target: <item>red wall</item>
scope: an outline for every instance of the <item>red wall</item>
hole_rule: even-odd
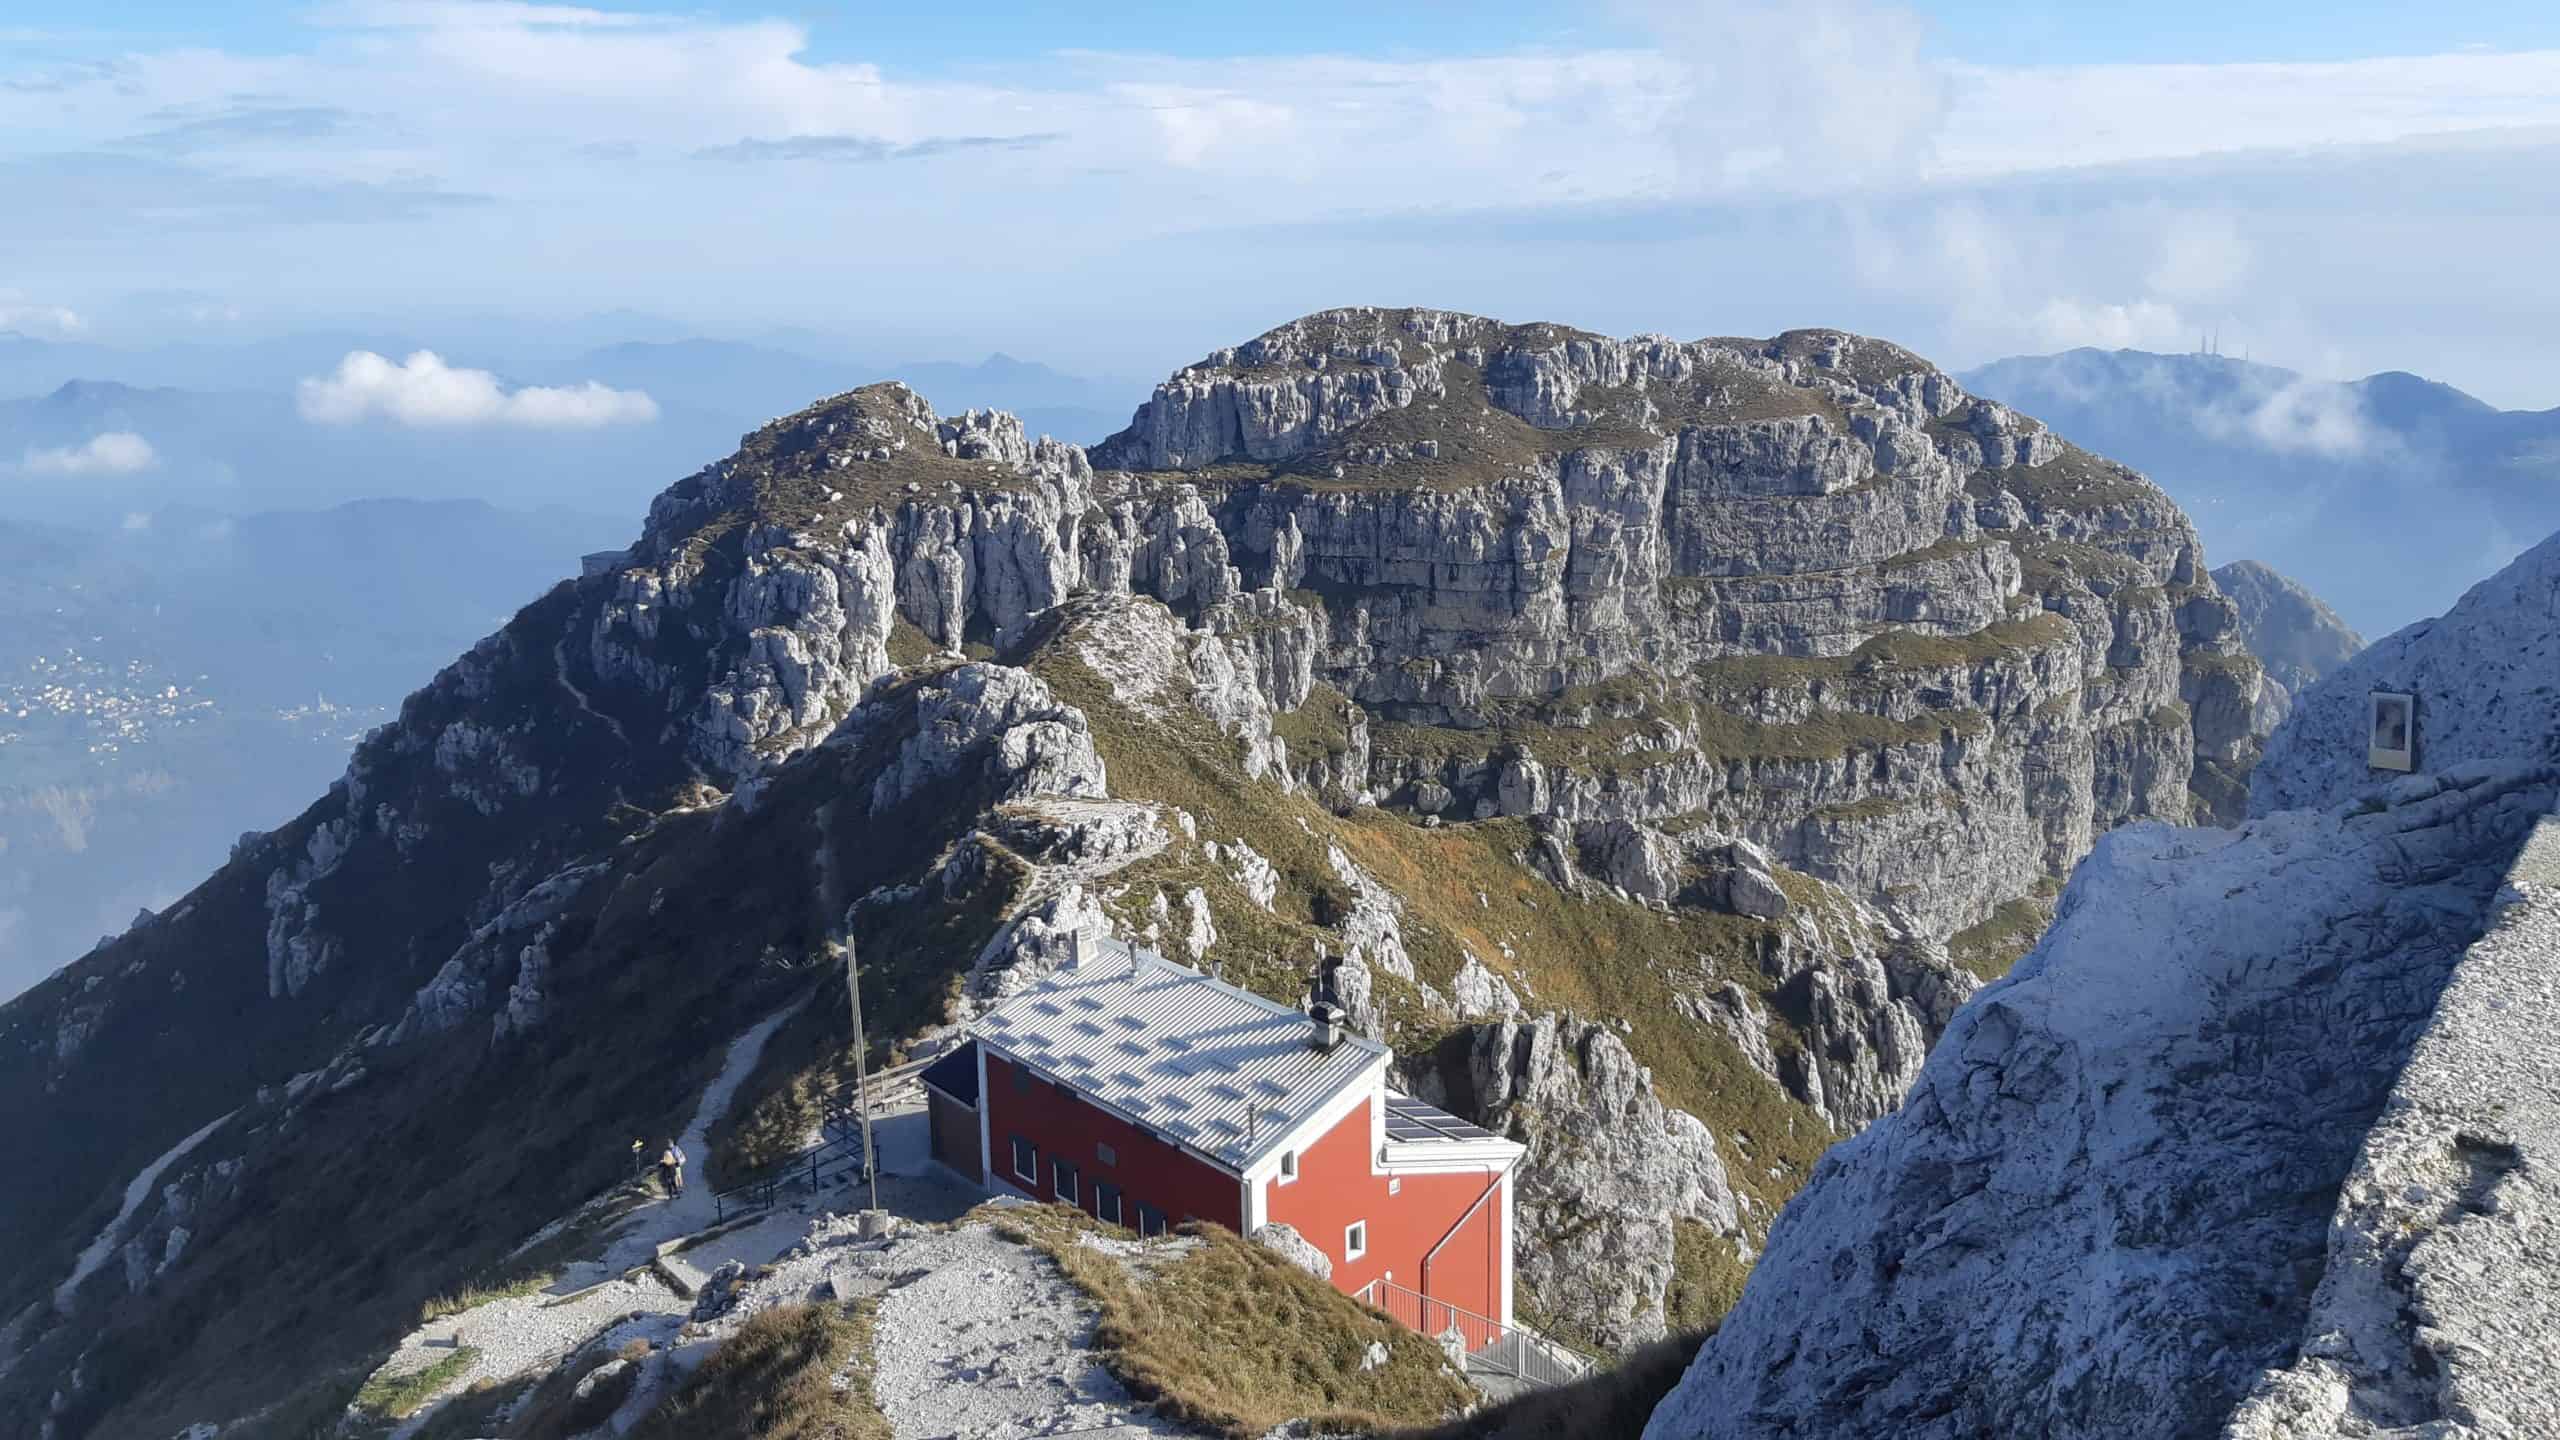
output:
[[[1423,1291],[1422,1259],[1484,1193],[1499,1167],[1449,1174],[1403,1174],[1398,1194],[1389,1195],[1390,1176],[1372,1174],[1370,1101],[1364,1102],[1329,1132],[1300,1153],[1298,1178],[1290,1183],[1266,1181],[1264,1213],[1269,1221],[1291,1225],[1334,1260],[1333,1283],[1346,1293],[1356,1293],[1377,1277],[1392,1272],[1394,1284]],[[1499,1320],[1501,1260],[1508,1239],[1501,1232],[1501,1195],[1491,1197],[1440,1250],[1429,1275],[1429,1297]],[[1368,1221],[1368,1249],[1362,1260],[1344,1258],[1345,1227],[1357,1220]]]
[[[1062,1157],[1079,1169],[1079,1207],[1094,1212],[1097,1183],[1117,1184],[1124,1192],[1122,1223],[1134,1229],[1140,1202],[1163,1211],[1169,1227],[1193,1217],[1242,1230],[1243,1182],[1171,1144],[1145,1135],[1121,1119],[1015,1066],[989,1048],[984,1055],[986,1075],[981,1102],[987,1114],[989,1183],[1000,1182],[1017,1192],[1032,1193],[1012,1172],[1011,1138],[1018,1135],[1038,1146],[1041,1160],[1037,1200],[1053,1201],[1049,1160]],[[1117,1163],[1105,1166],[1096,1151],[1099,1144],[1113,1147]],[[1016,1089],[1017,1072],[1029,1081],[1026,1089]]]

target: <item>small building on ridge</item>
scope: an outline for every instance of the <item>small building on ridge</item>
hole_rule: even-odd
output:
[[[1327,1257],[1333,1285],[1435,1335],[1456,1327],[1474,1349],[1495,1342],[1512,1323],[1513,1171],[1523,1147],[1392,1089],[1389,1049],[1348,1031],[1321,1008],[1297,1011],[1133,945],[1080,945],[1075,960],[976,1022],[972,1040],[925,1070],[933,1152],[946,1166],[991,1189],[1074,1206],[1104,1221],[1152,1235],[1189,1220],[1213,1221],[1247,1235],[1285,1223]]]

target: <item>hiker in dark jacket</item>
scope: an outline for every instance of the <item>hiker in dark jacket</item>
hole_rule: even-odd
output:
[[[682,1192],[685,1156],[674,1140],[670,1139],[666,1143],[658,1162],[659,1175],[662,1186],[668,1198],[674,1198]]]

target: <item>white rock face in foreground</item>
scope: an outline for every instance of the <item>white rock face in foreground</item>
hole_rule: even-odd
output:
[[[2554,768],[2513,762],[2408,778],[2332,810],[2277,813],[2235,832],[2140,825],[2105,837],[2065,891],[2055,925],[2035,952],[1958,1013],[1900,1110],[1835,1148],[1777,1223],[1745,1296],[1646,1429],[1648,1440],[1712,1437],[2209,1436],[2220,1431],[2264,1373],[2294,1365],[2308,1319],[2357,1286],[2355,1255],[2332,1255],[2331,1215],[2456,963],[2480,934],[2526,833],[2554,806]],[[2242,1431],[2254,1437],[2389,1433],[2348,1417],[2335,1386],[2290,1410],[2333,1420]],[[2449,1275],[2456,1254],[2498,1255],[2485,1244],[2438,1257],[2435,1303],[2459,1305],[2484,1282]],[[2440,1085],[2440,1098],[2487,1123],[2501,1100],[2549,1107],[2549,1097],[2464,1094]],[[2509,1046],[2533,1045],[2548,1019],[2510,1014],[2497,1021]],[[2529,1307],[2507,1320],[2548,1344],[2549,1322]],[[2491,1426],[2420,1433],[2551,1433]]]
[[[2225,1433],[2233,1440],[2299,1440],[2330,1435],[2560,1435],[2560,1333],[2547,1299],[2560,1259],[2553,1232],[2560,1194],[2551,1161],[2560,1154],[2560,1049],[2539,1032],[2537,1018],[2560,1013],[2560,816],[2544,821],[2513,868],[2497,924],[2463,959],[2344,1189],[2331,1234],[2329,1267],[2314,1301],[2298,1362],[2264,1377]]]

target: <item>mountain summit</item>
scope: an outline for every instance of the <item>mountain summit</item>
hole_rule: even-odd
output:
[[[1284,1001],[1325,956],[1351,1025],[1396,1047],[1404,1087],[1527,1146],[1517,1217],[1523,1307],[1562,1335],[1618,1347],[1712,1315],[1823,1146],[1891,1109],[1962,998],[2017,954],[2063,875],[2111,826],[2239,810],[2258,675],[2185,517],[2154,486],[1888,344],[1834,331],[1679,342],[1420,310],[1340,309],[1303,318],[1177,372],[1090,455],[988,410],[947,416],[897,382],[840,394],[766,426],[656,498],[638,540],[551,589],[414,693],[325,796],[172,905],[0,1011],[0,1145],[46,1182],[0,1193],[0,1236],[20,1259],[0,1293],[0,1417],[58,1437],[155,1433],[343,1396],[417,1313],[625,1175],[629,1134],[676,1134],[702,1109],[716,1178],[787,1152],[848,1055],[833,937],[859,940],[874,1054],[922,1054],[1093,935],[1134,937]],[[733,1039],[773,1036],[728,1106],[703,1101]]]
[[[2084,350],[2002,359],[1963,374],[1968,388],[2032,412],[2097,449],[2146,470],[2186,507],[2217,558],[2263,562],[2333,601],[2357,630],[2376,635],[2446,609],[2468,584],[2560,526],[2560,410],[2501,411],[2448,385],[2395,371],[2337,383],[2223,355]]]

